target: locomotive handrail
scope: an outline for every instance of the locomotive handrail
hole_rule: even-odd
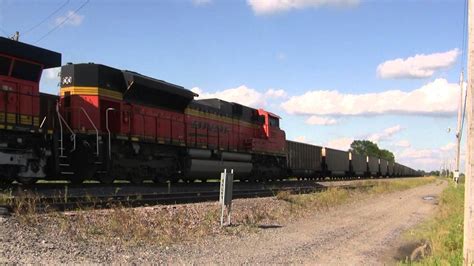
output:
[[[42,121],[39,127],[41,130],[46,120],[47,116],[45,116]]]
[[[106,109],[106,129],[108,133],[108,151],[109,161],[111,158],[111,132],[109,128],[109,111],[115,111],[115,108],[112,108],[110,107]]]
[[[63,149],[64,151],[63,142],[63,121],[64,123],[64,124],[70,132],[71,134],[71,141],[73,141],[73,148],[71,151],[71,152],[75,150],[76,148],[76,135],[67,123],[59,111],[59,104],[57,104],[56,109],[57,114],[59,119],[60,131],[60,143],[61,141],[60,148],[60,155],[63,156]]]
[[[91,124],[96,132],[96,154],[98,157],[99,153],[99,132],[97,128],[90,117],[86,111],[83,107],[80,107],[80,110],[84,113]]]

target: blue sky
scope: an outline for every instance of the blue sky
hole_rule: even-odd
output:
[[[0,0],[0,34],[5,35],[20,31],[20,40],[63,53],[63,63],[95,62],[135,71],[184,86],[200,93],[202,97],[218,97],[268,109],[282,116],[282,127],[286,130],[288,138],[345,149],[353,138],[370,138],[384,148],[395,151],[398,160],[415,168],[436,169],[448,158],[452,157],[454,134],[446,131],[448,127],[455,129],[459,75],[463,59],[462,46],[464,1],[380,1],[336,0],[294,0],[290,6],[284,0],[206,0],[120,1],[92,0],[77,12],[73,12],[87,0],[54,0],[48,1]],[[44,75],[41,91],[57,94],[57,82],[52,71]],[[62,5],[61,9],[29,33],[21,34],[41,22]]]

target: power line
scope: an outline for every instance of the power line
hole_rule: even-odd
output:
[[[72,16],[76,15],[78,11],[79,11],[90,2],[90,0],[86,0],[84,3],[71,13],[60,23],[53,28],[44,35],[39,39],[35,42],[37,43],[39,42],[48,36],[53,32],[56,30],[69,20]]]
[[[61,6],[56,9],[51,13],[44,19],[38,23],[22,33],[23,36],[29,33],[35,29],[48,20],[57,13],[68,4],[69,4],[70,0],[66,0]]]

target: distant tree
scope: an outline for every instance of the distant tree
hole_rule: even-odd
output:
[[[364,154],[370,156],[372,156],[388,160],[389,161],[395,161],[395,157],[393,153],[387,150],[383,149],[381,150],[376,143],[371,142],[373,141],[365,140],[354,140],[351,145],[350,151],[360,154]]]
[[[383,158],[389,161],[395,161],[395,157],[393,153],[387,150],[384,149],[380,150],[380,156],[378,157]]]

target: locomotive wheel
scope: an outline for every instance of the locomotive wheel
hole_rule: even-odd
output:
[[[168,179],[166,177],[159,175],[152,179],[154,183],[159,184],[166,183]]]
[[[100,175],[98,179],[99,182],[103,184],[112,184],[114,182],[115,178],[113,176],[106,174],[104,175]]]
[[[142,184],[144,180],[139,176],[135,174],[131,174],[129,177],[129,181],[133,184],[137,185],[141,185]]]
[[[74,185],[81,185],[84,181],[84,179],[82,178],[74,177],[68,181],[70,182],[70,183]]]
[[[24,185],[31,185],[35,184],[38,180],[34,178],[28,177],[19,177],[18,176],[17,181],[20,183]]]

